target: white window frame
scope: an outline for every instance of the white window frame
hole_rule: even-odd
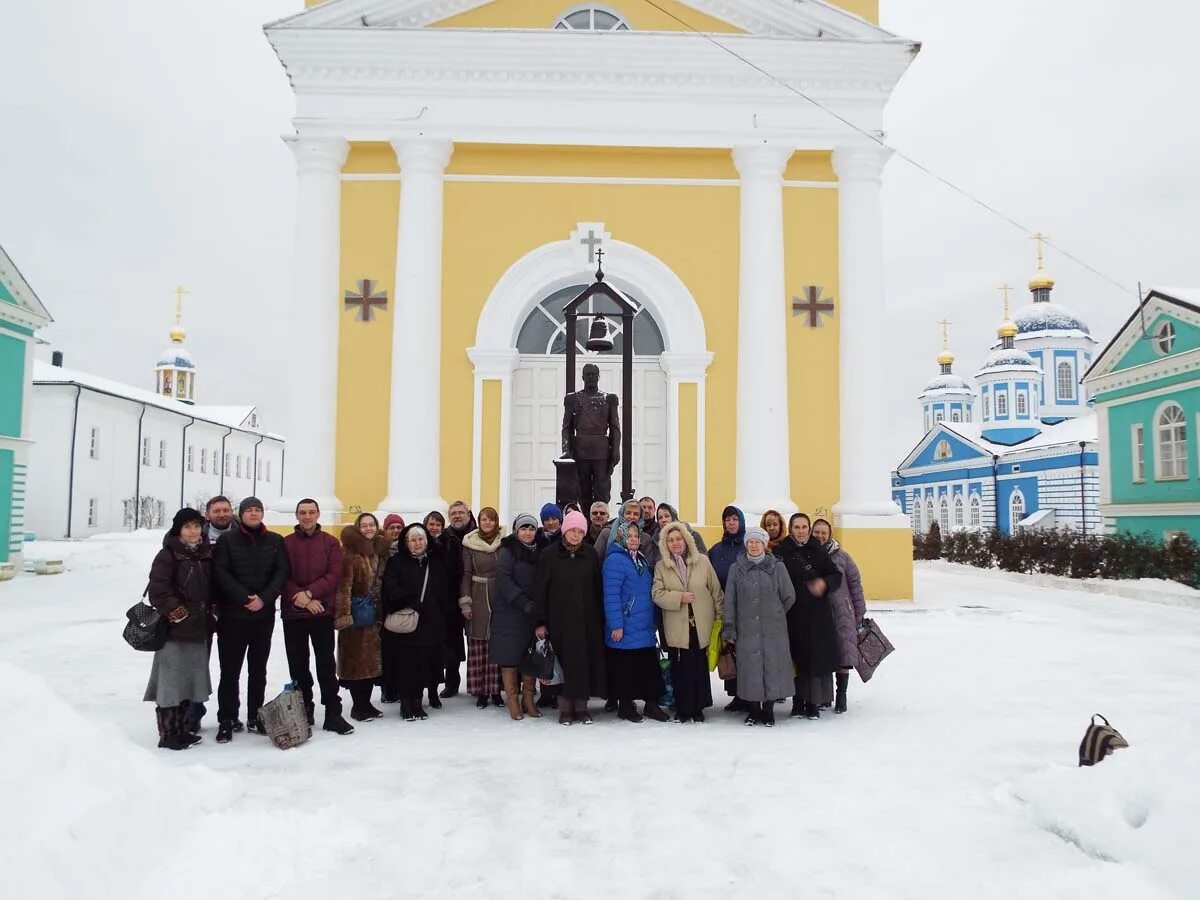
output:
[[[976,493],[972,493],[969,504],[969,519],[971,527],[980,527],[982,520],[982,505],[980,496]]]
[[[271,462],[268,458],[265,463],[265,481],[270,484],[271,481]]]
[[[964,517],[964,506],[962,496],[960,493],[954,497],[953,520],[954,529],[960,529],[964,527],[965,520]]]
[[[238,454],[235,459],[235,469],[237,478],[242,478],[242,456]]]
[[[148,436],[144,436],[142,440],[142,466],[150,466],[150,439]]]
[[[1068,401],[1076,399],[1074,365],[1070,359],[1062,359],[1056,363],[1055,369],[1056,375],[1056,396],[1059,401]]]
[[[89,458],[94,460],[99,459],[100,430],[97,426],[93,426],[90,430]]]
[[[919,495],[914,493],[910,499],[909,504],[909,509],[910,527],[915,534],[921,534],[921,501]]]
[[[952,411],[951,415],[951,419],[952,423],[961,423],[961,413],[958,411]]]
[[[611,29],[598,29],[604,31],[632,30],[627,20],[618,11],[602,5],[594,4],[583,4],[571,8],[560,14],[552,27],[556,30],[583,31],[595,31],[595,13],[599,12],[609,14],[618,21]],[[567,19],[581,12],[590,12],[588,29],[580,29],[568,23]]]
[[[1175,481],[1188,479],[1188,459],[1189,453],[1186,415],[1178,401],[1168,400],[1159,405],[1155,412],[1153,420],[1153,432],[1155,471],[1155,481]],[[1164,430],[1168,428],[1177,429],[1182,427],[1182,438],[1164,442]],[[1164,426],[1160,420],[1170,411],[1178,411],[1179,418]],[[1173,451],[1169,460],[1164,455],[1164,451],[1169,444]]]
[[[207,474],[207,448],[202,447],[200,453],[200,474]]]
[[[935,513],[935,507],[932,495],[926,497],[924,503],[925,530],[928,531],[932,524],[936,520]]]
[[[158,464],[160,468],[166,468],[167,464],[167,440],[160,440],[159,445],[159,459]]]
[[[1144,424],[1138,423],[1131,426],[1131,443],[1132,479],[1134,483],[1145,483],[1145,453]]]
[[[934,419],[935,423],[939,423],[945,420],[945,416],[944,411],[939,409],[935,411],[934,415]]]
[[[950,531],[950,516],[949,503],[946,495],[943,494],[939,500],[938,509],[938,522],[941,533],[946,536]]]
[[[964,422],[968,423],[972,423],[972,409],[969,403],[964,407]]]
[[[1008,396],[1007,389],[1003,391],[997,391],[995,395],[996,407],[996,419],[1008,417],[1007,407]]]
[[[1019,417],[1027,417],[1029,414],[1027,393],[1024,391],[1018,391],[1016,394],[1016,415]]]
[[[1154,334],[1153,343],[1156,353],[1161,356],[1169,355],[1172,351],[1177,338],[1177,330],[1173,322],[1168,319],[1160,323]]]
[[[186,468],[189,473],[194,471],[194,445],[187,445],[187,463]]]
[[[88,502],[87,523],[87,527],[92,528],[98,527],[98,498],[89,498]]]
[[[982,396],[983,406],[983,418],[986,422],[991,416],[991,394],[985,391]]]
[[[1027,516],[1025,500],[1023,492],[1017,487],[1010,496],[1009,501],[1010,525],[1010,532],[1016,529],[1020,521]]]
[[[231,469],[231,455],[227,450],[224,455],[224,471],[223,473],[225,477],[229,477]]]

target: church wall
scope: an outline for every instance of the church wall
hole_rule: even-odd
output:
[[[739,213],[737,177],[729,151],[516,147],[460,144],[452,157],[445,186],[441,406],[441,491],[446,500],[472,496],[473,369],[465,350],[475,344],[478,315],[496,283],[514,262],[541,245],[565,239],[580,221],[602,221],[615,240],[631,243],[663,260],[691,290],[705,320],[709,350],[715,353],[704,391],[707,449],[706,510],[685,513],[696,521],[714,522],[734,494]],[[387,492],[387,420],[399,186],[394,153],[387,144],[355,144],[344,171],[358,179],[343,181],[341,220],[341,287],[352,290],[360,278],[371,277],[390,294],[388,310],[374,310],[375,322],[358,322],[354,311],[341,312],[336,491],[348,510],[375,509]],[[837,500],[838,470],[837,369],[837,315],[823,317],[822,326],[813,330],[788,312],[788,361],[762,361],[763,391],[788,373],[793,446],[778,449],[779,464],[791,466],[793,495],[800,507],[826,514]],[[837,192],[819,187],[785,188],[786,304],[808,284],[820,285],[837,304]],[[489,406],[499,401],[498,384],[485,382],[481,501],[498,501],[500,424]],[[694,430],[698,405],[680,392],[679,502],[696,503]],[[788,167],[788,180],[834,182],[828,153],[798,153]],[[543,182],[544,177],[667,178],[721,179],[721,184]],[[475,176],[517,176],[520,180],[470,180]]]
[[[26,365],[27,342],[22,338],[0,332],[0,402],[0,435],[19,437],[22,433],[22,422],[25,403]]]

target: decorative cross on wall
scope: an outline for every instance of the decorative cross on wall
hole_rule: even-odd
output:
[[[357,321],[369,322],[374,320],[373,309],[377,307],[382,310],[387,310],[387,290],[380,291],[376,290],[377,283],[371,279],[361,279],[357,281],[358,291],[346,290],[344,300],[345,310],[358,309]]]
[[[594,230],[589,230],[586,237],[580,239],[579,243],[588,247],[588,264],[596,263],[596,254],[597,250],[603,243],[603,237],[597,236]]]
[[[834,303],[832,299],[822,301],[821,296],[823,290],[821,286],[810,285],[803,288],[803,298],[793,298],[792,306],[793,316],[807,314],[808,318],[807,325],[814,328],[823,326],[822,314],[832,314],[834,310]]]

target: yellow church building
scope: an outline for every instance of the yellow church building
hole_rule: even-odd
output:
[[[293,345],[316,360],[315,371],[293,400],[283,505],[314,495],[331,516],[365,509],[401,512],[410,521],[457,498],[497,507],[504,522],[552,498],[563,411],[565,326],[562,306],[593,280],[600,249],[607,278],[636,304],[632,398],[634,490],[675,503],[684,519],[718,529],[722,507],[735,502],[754,520],[767,507],[830,517],[875,598],[908,598],[912,591],[910,523],[890,497],[891,448],[878,437],[889,416],[879,385],[886,357],[880,187],[887,152],[876,140],[888,96],[920,47],[877,26],[877,0],[626,0],[580,5],[564,0],[309,0],[308,8],[265,28],[296,96],[294,150],[298,189],[290,323]],[[619,352],[588,358],[602,369],[602,388],[619,391]]]

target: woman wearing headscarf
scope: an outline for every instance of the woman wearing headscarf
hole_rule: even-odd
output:
[[[782,514],[771,508],[761,515],[759,526],[768,534],[768,552],[774,553],[776,547],[786,536]]]
[[[183,751],[202,739],[187,729],[187,715],[193,703],[205,703],[211,692],[207,642],[212,630],[212,546],[205,535],[203,515],[190,507],[178,511],[151,566],[147,591],[148,602],[167,619],[167,640],[163,647],[154,653],[150,676],[143,699],[155,703],[159,737],[158,748]]]
[[[796,671],[791,717],[819,718],[819,705],[833,702],[833,672],[838,666],[837,639],[829,593],[841,587],[842,574],[817,542],[811,540],[810,520],[806,514],[796,513],[789,521],[789,536],[778,545],[776,553],[786,568],[795,592],[796,602],[788,614],[788,629],[792,659]]]
[[[722,521],[723,531],[721,539],[709,550],[709,557],[722,589],[726,589],[728,573],[737,559],[744,551],[744,538],[746,531],[745,516],[738,507],[730,505],[722,511]],[[733,699],[724,707],[724,711],[733,713],[749,711],[750,706],[737,695],[737,678],[724,680],[724,685],[727,695]]]
[[[444,682],[445,686],[441,693],[440,698],[451,698],[458,694],[461,683],[460,667],[466,656],[464,642],[464,619],[459,611],[458,600],[462,577],[462,542],[447,525],[445,517],[436,510],[428,513],[422,523],[432,543],[439,552],[446,568],[447,590],[442,600],[446,630],[441,665],[435,681],[428,686],[430,706],[436,709],[442,707],[437,690],[438,684]],[[472,515],[468,521],[475,522]]]
[[[582,513],[575,512],[567,516],[559,539],[545,548],[538,561],[534,600],[535,635],[540,638],[549,636],[565,678],[558,699],[560,725],[593,724],[586,705],[591,697],[605,695],[606,680],[602,569],[595,550],[583,541],[588,526]]]
[[[707,554],[707,548],[702,536],[692,527],[690,523],[682,522],[676,509],[664,501],[658,505],[656,512],[656,520],[660,537],[662,529],[669,523],[678,522],[686,529],[690,536],[697,552],[701,554]],[[662,545],[659,538],[656,542],[660,559],[666,558],[662,554]]]
[[[348,688],[352,699],[351,718],[357,721],[369,721],[381,717],[383,713],[370,702],[374,684],[381,676],[380,613],[380,598],[383,572],[389,555],[390,542],[386,534],[379,529],[378,522],[373,514],[365,512],[358,515],[353,525],[346,526],[341,533],[343,552],[342,577],[335,599],[335,627],[338,631],[337,652],[337,672],[339,680]],[[352,612],[354,601],[359,598],[368,600],[375,611],[374,620],[368,624],[355,624]]]
[[[619,718],[636,723],[646,717],[666,722],[670,716],[657,705],[664,692],[655,639],[656,609],[652,599],[653,572],[641,551],[641,533],[638,525],[623,520],[617,526],[603,565],[605,632],[608,655],[610,701],[617,699]],[[644,711],[640,715],[634,702],[644,700]]]
[[[773,703],[789,695],[793,690],[792,663],[789,652],[787,613],[796,601],[793,585],[782,562],[767,551],[768,536],[762,528],[751,527],[745,533],[745,550],[730,568],[725,587],[725,610],[722,633],[723,641],[735,648],[738,696],[750,705],[745,725],[763,724],[769,727],[775,725]]]
[[[661,523],[659,541],[660,559],[655,568],[652,595],[655,604],[661,608],[675,697],[676,722],[704,722],[704,710],[713,704],[707,654],[714,622],[724,615],[724,595],[715,571],[707,557],[699,551],[686,524],[678,521]]]
[[[392,692],[400,698],[404,719],[410,721],[427,718],[422,703],[422,693],[434,680],[441,665],[446,631],[444,598],[448,591],[446,565],[438,548],[430,542],[428,534],[422,526],[414,524],[406,527],[401,536],[400,549],[386,564],[382,586],[383,616],[409,609],[417,613],[417,626],[411,633],[397,633],[384,629],[382,636],[382,654],[389,664],[385,666]]]
[[[812,537],[826,552],[843,576],[841,585],[829,592],[829,599],[833,610],[838,646],[838,668],[836,674],[836,693],[834,711],[839,714],[847,711],[847,695],[850,670],[858,666],[859,658],[857,635],[865,616],[866,608],[860,571],[852,557],[833,539],[831,525],[826,519],[818,519],[813,523]]]
[[[502,539],[497,556],[496,598],[491,611],[491,635],[489,645],[489,662],[500,667],[502,682],[507,693],[514,697],[519,677],[524,715],[534,718],[542,716],[535,702],[535,677],[519,675],[519,668],[532,639],[534,626],[533,618],[536,568],[545,543],[539,539],[537,518],[529,514],[522,514],[513,521],[513,533]],[[523,718],[519,711],[515,716],[509,703],[510,714],[515,719]]]
[[[496,591],[497,552],[500,548],[501,536],[498,513],[492,507],[484,507],[478,514],[478,526],[463,538],[462,561],[463,569],[458,604],[467,629],[467,692],[477,698],[476,708],[486,709],[490,699],[495,706],[501,706],[499,668],[489,662],[488,642],[490,637],[492,606]],[[520,710],[514,690],[508,700],[509,711],[515,719],[520,717]]]

